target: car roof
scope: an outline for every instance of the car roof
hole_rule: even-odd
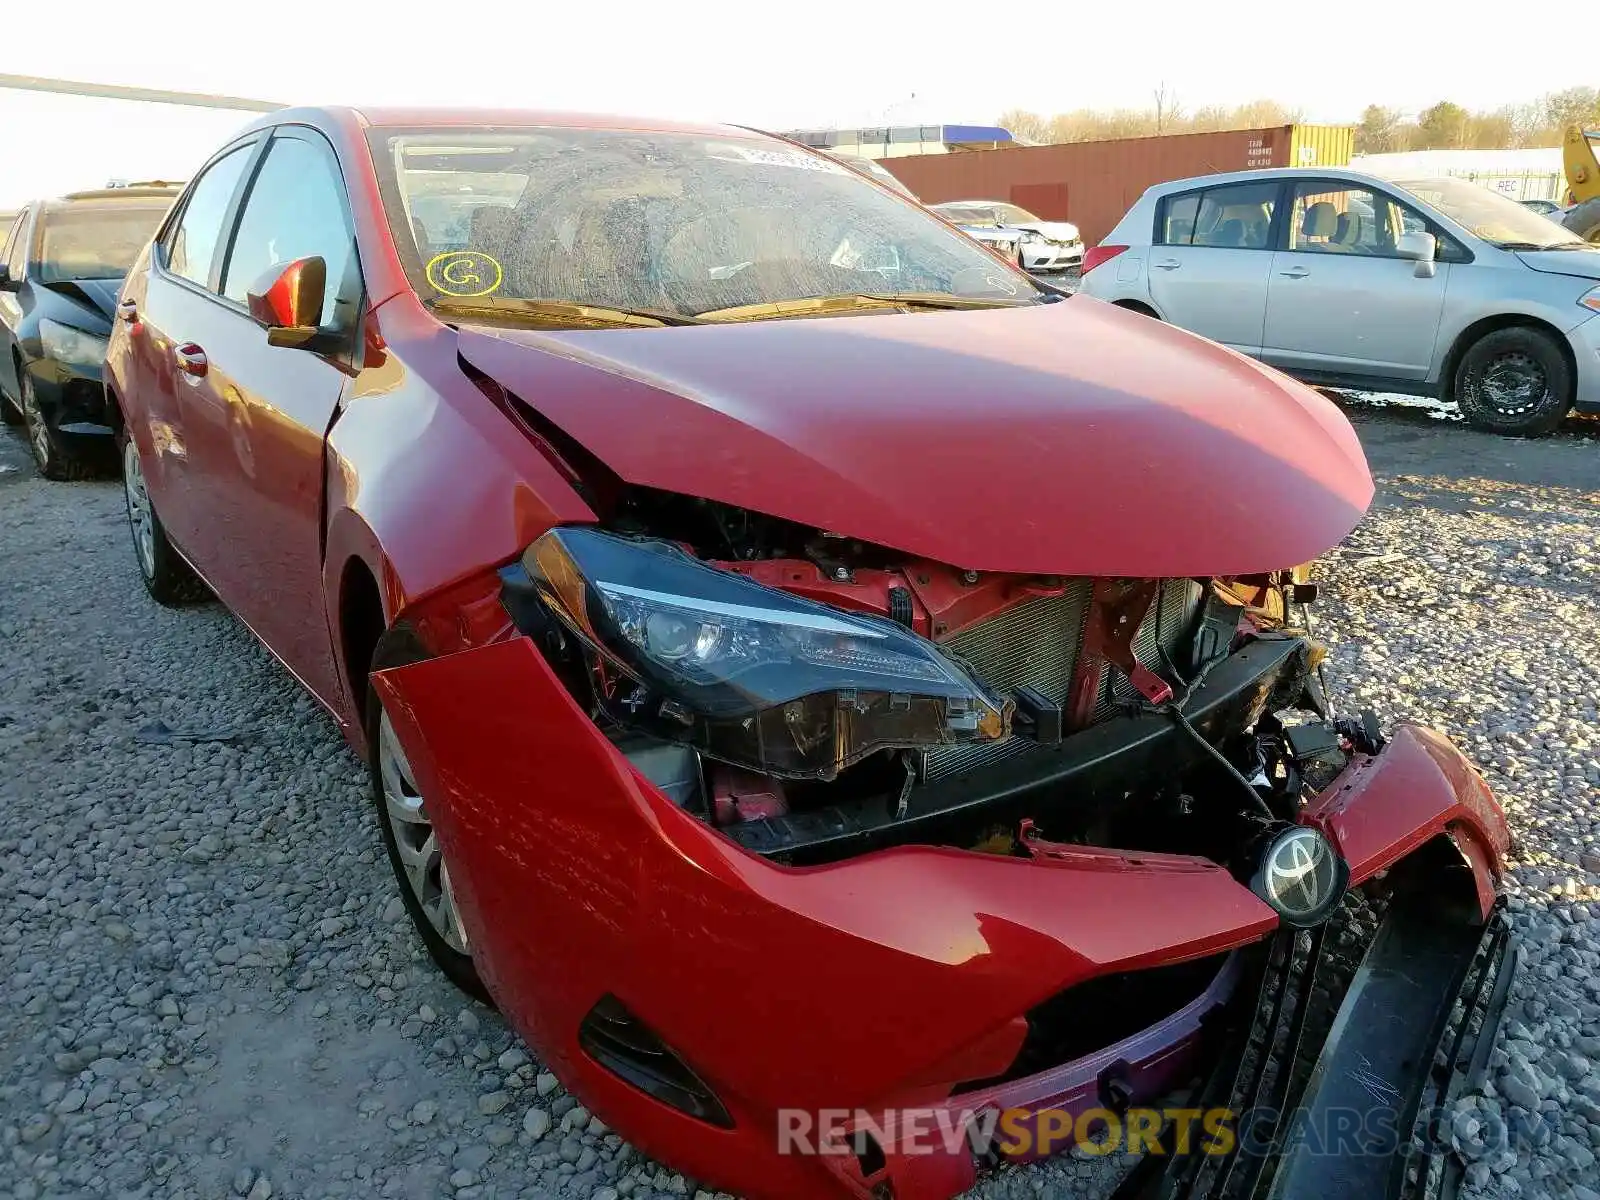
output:
[[[1173,180],[1153,185],[1147,190],[1147,194],[1162,195],[1203,187],[1240,182],[1264,182],[1307,177],[1336,180],[1370,186],[1387,187],[1400,186],[1396,182],[1345,168],[1279,167],[1216,173]]]
[[[382,128],[430,127],[455,129],[523,127],[682,133],[741,138],[768,136],[757,131],[728,125],[689,122],[649,117],[545,110],[408,106],[320,106],[282,109],[264,115],[249,125],[248,132],[287,123]]]

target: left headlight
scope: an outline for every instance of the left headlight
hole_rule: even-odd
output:
[[[107,349],[107,339],[45,318],[40,320],[39,328],[42,347],[46,357],[65,363],[98,368],[104,361]]]
[[[671,543],[630,539],[573,526],[545,533],[525,554],[522,562],[547,607],[596,655],[613,686],[599,698],[617,720],[695,746],[714,757],[777,776],[826,779],[879,749],[993,740],[1009,734],[1011,703],[993,698],[954,661],[901,625],[875,617],[846,613],[705,565]]]

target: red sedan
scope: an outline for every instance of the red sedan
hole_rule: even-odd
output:
[[[952,1195],[994,1156],[1029,1159],[1117,1129],[1211,1069],[1205,1109],[1237,1125],[1195,1155],[1172,1114],[1143,1129],[1195,1196],[1275,1180],[1298,1196],[1387,1195],[1393,1165],[1440,1149],[1410,1131],[1450,1090],[1421,1068],[1441,1054],[1465,1076],[1510,976],[1497,894],[1507,826],[1482,781],[1440,735],[1331,712],[1303,612],[1316,593],[1303,566],[1348,534],[1370,502],[1372,482],[1353,430],[1323,397],[1231,352],[1138,315],[1039,286],[907,199],[821,154],[746,130],[540,114],[290,110],[265,118],[210,158],[126,280],[108,359],[137,562],[156,601],[218,596],[319,700],[368,762],[381,832],[419,937],[452,980],[496,1004],[562,1080],[622,1135],[699,1179],[755,1197]],[[1326,1167],[1296,1135],[1345,1107],[1359,1060],[1414,1064],[1362,1100],[1378,1140]],[[1306,1070],[1269,1069],[1262,1047],[1283,1038]]]

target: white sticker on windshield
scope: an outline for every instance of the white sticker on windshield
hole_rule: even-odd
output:
[[[708,144],[708,157],[722,161],[744,162],[756,164],[845,175],[850,173],[848,167],[820,155],[812,155],[796,150],[723,143]]]

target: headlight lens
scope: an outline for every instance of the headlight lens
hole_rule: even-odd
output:
[[[1579,304],[1596,312],[1600,312],[1600,287],[1595,287],[1579,298]]]
[[[45,356],[61,362],[97,368],[103,363],[107,348],[107,339],[59,323],[49,319],[41,319],[39,327],[42,347]]]
[[[616,685],[601,701],[617,719],[661,736],[689,742],[712,756],[776,776],[825,779],[879,749],[989,740],[1008,735],[1011,704],[994,699],[954,661],[900,625],[879,618],[845,613],[707,566],[668,542],[631,540],[587,528],[563,528],[546,533],[524,554],[524,566],[551,612],[610,668]]]

